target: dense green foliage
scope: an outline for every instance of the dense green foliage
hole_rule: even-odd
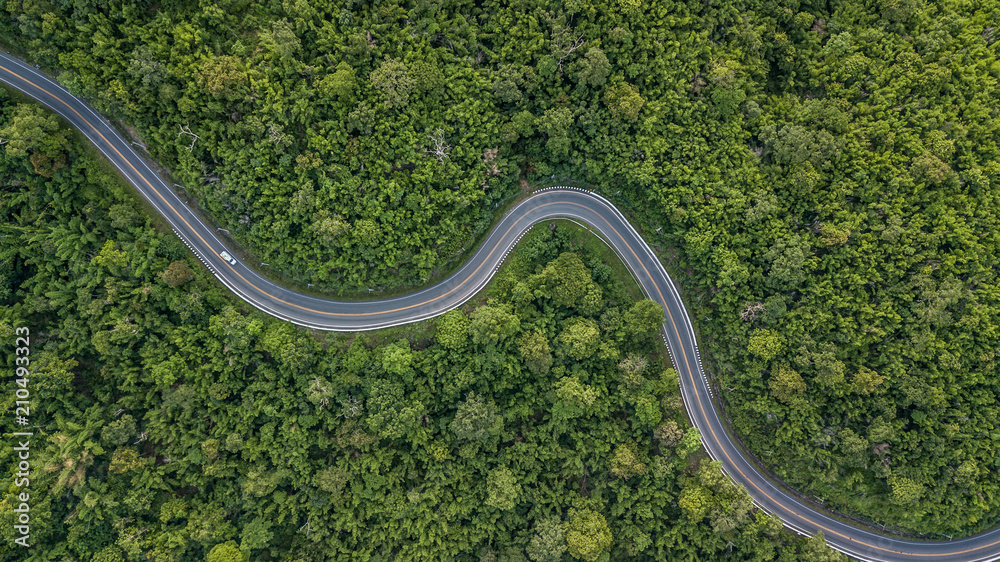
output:
[[[600,185],[669,249],[664,260],[681,276],[710,368],[722,389],[736,433],[784,479],[843,510],[922,532],[961,532],[988,525],[1000,516],[1000,392],[996,353],[1000,345],[1000,239],[1000,129],[997,3],[952,0],[792,1],[437,2],[329,3],[322,9],[301,1],[114,3],[98,9],[85,2],[6,1],[0,32],[105,110],[125,118],[207,209],[260,257],[298,279],[331,287],[379,286],[417,280],[455,256],[488,226],[493,206],[518,190],[518,181],[557,174]],[[476,319],[451,319],[447,349],[517,341],[532,372],[550,369],[542,338],[510,323],[511,310],[500,308]],[[584,318],[544,344],[579,356],[593,339],[594,323]],[[45,147],[36,147],[33,168],[48,175],[64,164]],[[464,321],[476,324],[467,343],[460,335]],[[39,116],[24,114],[23,128]]]
[[[743,112],[723,122],[742,129],[719,133],[688,173],[664,161],[660,182],[634,183],[633,198],[649,201],[646,220],[671,232],[663,240],[682,249],[674,263],[690,272],[685,284],[720,386],[739,390],[724,394],[736,433],[783,479],[842,510],[929,534],[969,531],[996,524],[1000,509],[1000,386],[996,353],[1000,345],[1000,107],[1000,69],[993,27],[1000,10],[973,4],[882,3],[874,12],[845,1],[832,12],[773,10],[776,19],[753,31],[762,49],[781,51],[769,59],[767,86],[742,105]],[[748,62],[731,59],[718,62],[732,75],[714,86],[738,87]],[[735,170],[715,178],[705,157]],[[746,142],[760,155],[747,153]]]
[[[342,560],[778,560],[790,562],[830,555],[820,539],[804,540],[782,530],[779,522],[754,511],[747,495],[701,455],[697,431],[686,427],[675,372],[665,367],[660,344],[636,327],[649,322],[649,308],[629,297],[630,279],[603,260],[616,258],[585,231],[543,227],[524,240],[481,301],[416,327],[368,334],[315,334],[248,311],[192,259],[171,232],[158,233],[113,175],[60,139],[38,137],[60,169],[36,171],[29,154],[0,150],[0,254],[5,265],[0,302],[0,337],[9,349],[17,326],[29,326],[31,351],[31,551],[12,544],[16,486],[5,484],[0,507],[0,555],[4,560],[191,561]],[[8,103],[0,92],[0,129],[35,109]],[[3,446],[0,464],[5,480],[15,471],[16,452]],[[3,380],[13,380],[14,354],[4,354]],[[14,394],[4,392],[0,409],[12,411]]]

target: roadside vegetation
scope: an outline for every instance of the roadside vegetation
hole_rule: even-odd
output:
[[[997,352],[1000,347],[1000,118],[999,3],[946,0],[729,1],[345,2],[178,2],[97,4],[7,0],[0,15],[0,36],[134,131],[202,207],[249,250],[290,278],[335,290],[392,289],[454,266],[469,241],[486,233],[497,204],[554,175],[597,185],[641,226],[681,285],[734,431],[761,461],[794,488],[852,516],[928,538],[972,533],[1000,521],[1000,385]],[[52,206],[67,205],[78,185],[55,179],[76,169],[54,147],[63,133],[35,136],[33,109],[6,107],[7,158],[29,158],[27,172],[63,187]],[[63,293],[68,285],[46,279],[18,300]],[[453,350],[451,359],[471,362],[480,350]],[[68,222],[65,237],[84,236]]]
[[[663,362],[658,331],[663,315],[653,302],[635,299],[634,282],[593,235],[573,225],[542,224],[521,242],[480,300],[437,319],[400,329],[358,334],[313,333],[249,310],[206,272],[170,231],[161,232],[135,206],[134,194],[64,136],[57,120],[27,104],[14,104],[0,91],[0,130],[18,120],[32,120],[38,144],[21,153],[0,151],[0,258],[0,338],[12,343],[16,326],[31,330],[31,455],[31,551],[12,543],[15,487],[5,487],[0,506],[3,560],[181,561],[352,560],[768,560],[837,559],[819,539],[805,540],[783,530],[779,522],[753,510],[749,497],[703,456],[697,431],[687,425],[674,371]],[[5,478],[13,473],[17,454],[5,446],[0,455]],[[57,166],[40,174],[30,154],[41,152]],[[0,406],[13,412],[14,393],[3,393]],[[2,374],[12,381],[15,361],[7,356]]]

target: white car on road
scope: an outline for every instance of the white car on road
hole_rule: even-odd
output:
[[[230,263],[230,264],[235,265],[237,264],[237,260],[231,255],[227,252],[226,251],[222,251],[219,255],[225,260]]]

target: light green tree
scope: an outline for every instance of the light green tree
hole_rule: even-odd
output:
[[[588,318],[575,318],[566,322],[566,326],[558,337],[559,342],[566,347],[570,356],[574,359],[579,361],[587,358],[594,354],[600,342],[600,332],[596,322]]]
[[[336,99],[345,102],[349,102],[354,100],[357,83],[355,70],[345,61],[340,61],[337,66],[335,71],[322,79],[319,84],[319,90],[323,96],[329,99]]]
[[[480,307],[473,313],[470,328],[474,343],[478,345],[487,344],[496,345],[515,335],[520,329],[520,320],[508,304],[492,303],[488,305]]]
[[[206,562],[246,562],[248,558],[239,548],[235,541],[229,541],[215,545],[208,554],[206,558]]]
[[[523,334],[518,340],[518,348],[528,368],[533,374],[538,375],[544,374],[548,371],[552,364],[553,360],[549,345],[548,339],[543,332],[536,330]]]
[[[775,398],[784,403],[789,403],[795,400],[799,396],[805,393],[807,388],[805,383],[801,376],[786,364],[781,364],[777,368],[769,380],[768,383],[770,389]]]
[[[569,518],[564,527],[564,532],[569,554],[577,559],[594,562],[603,554],[609,551],[613,541],[611,532],[604,516],[590,509],[580,509],[570,508],[569,513]]]
[[[563,524],[557,516],[536,520],[532,537],[526,551],[532,562],[558,562],[567,548],[566,540],[564,534]]]
[[[920,498],[923,493],[923,486],[911,478],[904,477],[893,474],[889,478],[889,483],[892,489],[892,502],[901,506],[905,506],[913,504]]]
[[[559,379],[555,384],[555,390],[556,400],[553,405],[554,416],[558,419],[569,419],[589,413],[598,398],[598,392],[591,386],[581,383],[578,378],[572,376]]]
[[[885,378],[880,375],[875,371],[866,367],[861,366],[851,380],[851,391],[860,394],[867,395],[873,392],[885,382]]]
[[[635,443],[616,446],[614,454],[611,458],[609,464],[609,468],[612,474],[626,480],[630,478],[647,473],[647,466],[637,455]]]
[[[822,531],[818,531],[814,536],[807,540],[802,550],[802,556],[801,560],[805,562],[846,562],[849,560],[847,556],[830,548],[827,544],[824,535]]]
[[[637,341],[648,341],[654,338],[660,333],[664,320],[664,311],[661,305],[649,299],[644,299],[633,304],[625,314],[625,328],[629,336]]]
[[[638,118],[639,113],[645,103],[637,88],[631,84],[625,83],[620,83],[605,90],[604,101],[614,118],[622,122],[629,123],[635,122]]]
[[[451,428],[455,435],[460,439],[471,441],[485,441],[500,433],[503,427],[503,419],[493,402],[484,400],[482,396],[471,391],[464,402],[459,404],[454,418],[451,424]]]
[[[510,510],[515,506],[521,493],[521,487],[512,471],[506,467],[499,467],[490,471],[487,477],[487,496],[484,504],[502,510]]]
[[[553,304],[576,309],[583,314],[587,315],[595,313],[602,307],[602,292],[600,286],[592,281],[591,273],[577,254],[567,252],[561,254],[544,268],[541,274],[532,278],[533,283],[539,291],[551,297]]]
[[[414,359],[414,355],[410,348],[410,344],[405,338],[396,343],[383,347],[382,361],[383,369],[389,374],[395,376],[401,376],[409,372]]]
[[[416,85],[416,80],[410,76],[406,64],[396,59],[386,58],[370,75],[370,81],[375,88],[383,93],[386,107],[393,109],[402,109],[408,105],[410,95]]]
[[[469,320],[467,315],[461,310],[456,309],[446,313],[436,321],[437,329],[436,337],[439,343],[450,350],[460,350],[465,346],[469,333]]]
[[[747,349],[750,353],[759,357],[766,361],[774,358],[781,352],[782,348],[781,340],[778,333],[769,329],[755,329],[751,335]]]
[[[701,436],[699,430],[695,427],[690,427],[685,432],[677,448],[677,453],[681,458],[685,458],[692,453],[701,449],[702,445]]]

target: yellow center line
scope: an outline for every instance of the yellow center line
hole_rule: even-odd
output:
[[[479,272],[486,262],[500,246],[494,246],[476,269],[454,287],[442,294],[422,302],[393,309],[371,312],[349,313],[339,313],[313,309],[283,300],[270,294],[259,288],[241,275],[229,265],[230,270],[243,281],[264,295],[289,306],[308,312],[329,316],[365,316],[386,315],[418,307],[432,303],[447,296],[462,287]],[[523,217],[517,219],[507,230],[501,238],[506,237],[521,221]],[[558,204],[554,202],[541,205],[535,208]]]
[[[828,533],[873,549],[900,554],[923,557],[956,555],[971,552],[1000,544],[1000,540],[989,544],[969,549],[945,553],[926,554],[905,552],[881,547],[842,534],[818,523],[777,501],[761,488],[741,470],[728,454],[725,447],[715,432],[711,424],[707,424],[713,439],[734,469],[762,495],[774,503],[784,508],[794,515]],[[672,327],[680,344],[680,349],[692,388],[696,388],[696,381],[682,341],[675,321],[658,284],[654,280],[653,284],[659,297],[661,304],[666,311]],[[654,279],[631,246],[612,224],[601,216],[600,219],[614,232],[640,265],[650,280]],[[701,399],[700,393],[695,392],[702,418],[707,421],[708,417]]]
[[[950,552],[934,554],[913,553],[884,548],[842,534],[817,523],[787,506],[777,501],[745,475],[728,454],[725,447],[709,423],[708,427],[713,439],[734,469],[762,495],[772,502],[808,523],[828,533],[873,549],[917,557],[946,556],[969,553],[987,548],[1000,544],[1000,540],[974,548]],[[40,86],[5,67],[0,66],[6,72],[13,75],[60,102],[93,130],[145,183],[203,244],[214,252],[213,248],[170,203],[150,181],[123,155],[114,146],[93,124],[62,99]],[[274,296],[261,289],[242,276],[226,261],[226,266],[238,277],[248,285],[263,295],[283,304],[308,312],[331,316],[367,316],[389,314],[425,305],[443,298],[463,286],[483,267],[499,246],[495,246],[477,268],[465,279],[444,294],[420,303],[383,311],[363,313],[340,313],[317,310],[291,303]],[[652,281],[660,300],[661,305],[665,309],[680,346],[681,353],[692,388],[696,388],[697,384],[675,321],[658,284],[633,249],[615,227],[602,217],[597,215],[619,238],[622,244],[628,249],[647,276]],[[703,419],[709,420],[699,393],[695,393]],[[501,238],[506,237],[514,227],[521,223],[522,216],[510,226]],[[589,210],[586,206],[570,202],[562,202]],[[554,202],[540,205],[535,209],[558,204]]]
[[[447,296],[462,287],[478,272],[498,248],[494,247],[479,266],[465,279],[445,293],[423,302],[394,309],[374,312],[356,313],[341,313],[316,310],[289,302],[269,294],[245,278],[228,263],[224,262],[231,271],[245,283],[263,295],[283,304],[308,312],[330,316],[368,316],[389,314],[422,306],[436,301]],[[166,199],[154,185],[120,153],[106,137],[88,120],[63,100],[42,87],[18,75],[4,67],[0,67],[7,72],[16,76],[60,102],[87,124],[145,183],[170,209],[204,245],[214,252],[214,249]],[[507,236],[511,230],[521,222],[520,217],[508,229],[503,236]],[[557,203],[546,203],[535,208],[540,208]]]

